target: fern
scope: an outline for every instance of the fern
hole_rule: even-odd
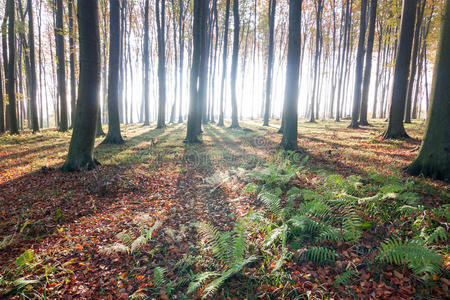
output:
[[[336,256],[336,252],[333,250],[323,247],[313,246],[308,249],[304,254],[305,259],[311,261],[318,263],[322,263],[325,262],[329,260],[334,261]]]
[[[165,276],[164,276],[166,272],[166,269],[158,266],[156,267],[155,267],[153,271],[154,285],[157,290],[161,289],[165,284],[166,282]]]
[[[344,237],[343,232],[335,228],[326,228],[319,234],[318,239],[318,241],[335,241],[335,242],[344,240]]]
[[[337,276],[334,283],[334,286],[343,285],[347,285],[352,283],[354,276],[355,278],[358,274],[358,272],[352,269],[348,270],[347,270]]]
[[[403,241],[400,239],[389,239],[382,243],[379,249],[380,253],[379,258],[384,261],[390,264],[402,265],[406,265],[416,274],[425,277],[436,274],[440,271],[442,263],[442,257],[436,252],[426,246],[422,240],[415,239]]]
[[[259,195],[259,198],[263,203],[276,218],[280,216],[281,214],[282,209],[281,204],[281,200],[278,195],[268,192],[264,192]]]
[[[426,241],[429,243],[438,242],[439,240],[444,241],[444,242],[448,240],[448,236],[446,230],[441,226],[440,226],[436,228],[431,235],[429,235]]]

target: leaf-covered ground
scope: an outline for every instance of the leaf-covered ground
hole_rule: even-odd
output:
[[[97,145],[95,153],[102,165],[93,171],[65,174],[58,170],[67,152],[70,135],[53,131],[0,137],[0,296],[13,298],[26,297],[105,299],[132,298],[188,299],[212,295],[223,299],[328,298],[445,298],[448,294],[449,279],[448,230],[449,198],[448,185],[443,182],[406,176],[401,170],[417,155],[423,125],[416,123],[406,127],[413,139],[401,141],[383,141],[378,137],[386,124],[381,121],[359,130],[345,129],[346,123],[325,122],[299,124],[300,158],[281,170],[287,155],[279,152],[277,126],[261,127],[258,121],[243,123],[244,130],[234,130],[208,125],[204,126],[203,145],[184,145],[185,125],[173,124],[162,130],[137,125],[122,127],[127,144],[116,146]],[[231,261],[217,259],[213,244],[201,232],[200,224],[208,224],[217,229],[227,242],[238,239],[236,232],[243,232],[246,247],[242,249],[244,257],[255,256],[255,260],[246,264],[214,289],[212,284],[231,268]],[[404,259],[396,263],[380,255],[381,244],[387,240],[402,241],[403,248],[410,248],[409,240],[416,241],[420,236],[425,242],[422,248],[440,255],[439,266],[431,270],[415,269],[429,261],[423,259],[414,265]],[[335,239],[319,240],[325,231],[302,231],[295,219],[328,226]],[[303,207],[321,202],[331,217],[326,220],[310,211],[300,215]],[[350,205],[359,221],[351,230],[347,222],[334,217],[347,213]],[[266,219],[239,231],[235,228],[255,212]],[[264,192],[275,194],[280,212],[264,205]],[[193,288],[200,274],[206,270],[216,273]],[[328,251],[329,256],[311,256],[314,251]],[[336,206],[335,201],[346,199],[345,206]],[[285,239],[274,236],[285,231]]]

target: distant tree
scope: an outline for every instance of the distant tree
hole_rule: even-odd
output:
[[[421,37],[420,38],[420,33],[422,29],[422,21],[424,13],[426,1],[424,0],[417,0],[416,17],[416,23],[414,31],[414,38],[413,45],[412,56],[410,64],[410,74],[409,78],[408,85],[406,100],[405,115],[404,119],[405,123],[411,123],[412,101],[412,96],[416,73],[417,67],[417,59],[420,41]]]
[[[190,78],[190,101],[188,119],[186,141],[188,143],[197,143],[201,142],[198,137],[200,133],[202,116],[201,113],[201,97],[199,89],[200,83],[201,62],[206,58],[202,57],[207,54],[205,52],[206,27],[209,10],[209,0],[194,0],[194,10],[193,33],[193,47],[192,62]]]
[[[393,85],[390,103],[389,120],[389,124],[387,129],[383,135],[383,138],[388,139],[399,139],[408,137],[404,127],[403,121],[405,109],[406,98],[411,56],[411,51],[413,39],[413,34],[414,30],[416,6],[417,0],[403,0],[403,6],[402,13],[400,34],[393,79]]]
[[[450,181],[450,83],[450,0],[446,0],[443,18],[441,28],[440,43],[434,70],[434,74],[431,98],[424,139],[418,156],[412,164],[407,168],[407,172],[412,175],[417,175],[421,174],[438,179]]]
[[[144,126],[148,126],[150,124],[149,117],[149,82],[150,78],[149,63],[149,0],[145,0],[144,25],[144,43],[143,56],[144,74],[143,79],[144,77],[144,94],[143,98],[144,104]]]
[[[35,52],[34,29],[33,8],[32,4],[32,0],[28,0],[27,4],[28,8],[29,24],[29,48],[30,70],[30,95],[31,121],[31,125],[33,133],[38,132],[39,130],[38,114],[37,109],[37,78],[36,69]]]
[[[289,22],[288,51],[285,88],[284,113],[285,123],[283,127],[283,135],[281,144],[284,149],[289,150],[297,150],[297,132],[298,112],[297,114],[299,88],[298,90],[300,62],[301,46],[301,20],[302,0],[289,0]]]
[[[124,143],[120,130],[119,105],[119,75],[120,35],[120,4],[119,0],[110,0],[110,40],[108,86],[108,124],[109,124],[107,136],[103,142],[105,144],[120,144]]]
[[[15,82],[16,78],[15,65],[16,62],[15,57],[16,48],[15,43],[15,0],[8,0],[7,5],[8,17],[9,21],[8,26],[8,48],[9,52],[8,71],[8,90],[9,112],[9,125],[11,134],[19,134],[18,123],[17,119],[16,106]]]
[[[372,57],[373,51],[376,22],[377,4],[377,0],[371,0],[370,6],[370,10],[369,29],[367,47],[364,74],[362,90],[361,102],[360,117],[359,124],[365,126],[369,125],[367,118],[368,110],[368,98],[370,85],[370,81],[372,69]],[[381,41],[378,42],[381,43]]]
[[[184,68],[185,34],[185,19],[186,15],[184,11],[185,7],[189,7],[190,0],[187,0],[186,6],[184,4],[185,0],[179,0],[179,18],[178,22],[179,22],[178,26],[179,32],[179,47],[180,51],[179,70],[180,85],[180,89],[183,89],[183,80],[184,78],[183,73]],[[179,112],[178,123],[183,123],[182,108],[182,104],[183,94],[184,93],[180,92],[179,108]]]
[[[228,44],[228,34],[229,26],[230,4],[230,0],[226,0],[225,20],[224,31],[223,52],[222,57],[223,61],[222,66],[222,77],[221,81],[220,100],[220,108],[218,126],[224,126],[224,108],[225,88],[225,84],[227,72],[227,66]]]
[[[157,27],[158,49],[158,76],[159,90],[158,113],[157,128],[161,128],[165,127],[166,101],[166,84],[165,47],[165,0],[156,0],[156,23]]]
[[[232,58],[231,73],[230,77],[231,85],[232,121],[231,128],[239,128],[238,115],[236,88],[237,72],[238,67],[239,45],[240,22],[239,11],[239,0],[233,0],[233,16],[234,20],[233,37],[233,49]]]
[[[314,58],[314,70],[313,89],[310,106],[310,118],[309,122],[315,122],[315,110],[316,100],[318,97],[318,91],[317,91],[319,76],[319,61],[321,54],[321,30],[322,16],[324,4],[324,0],[318,0],[314,2],[316,14],[316,19],[315,17],[316,25],[315,51]]]
[[[68,7],[69,29],[69,46],[70,50],[69,57],[70,78],[71,100],[71,104],[72,112],[71,110],[72,127],[73,127],[75,115],[76,99],[76,83],[75,62],[76,58],[75,49],[75,31],[74,27],[73,6],[73,0],[68,0]]]
[[[95,167],[97,163],[93,158],[93,154],[95,139],[95,132],[99,102],[100,76],[101,67],[100,44],[99,23],[98,0],[78,0],[78,8],[77,10],[79,30],[80,66],[79,87],[74,128],[66,161],[62,168],[63,171],[77,171],[86,168],[91,169]]]
[[[274,28],[276,8],[276,0],[269,0],[269,35],[268,56],[266,84],[266,95],[265,110],[264,117],[263,126],[269,126],[270,111],[271,105],[272,84],[274,53]]]
[[[63,14],[64,8],[62,0],[56,0],[56,18],[55,37],[56,45],[57,67],[57,79],[58,91],[60,102],[60,111],[59,130],[63,132],[68,130],[67,105],[66,89],[66,85],[65,78],[66,80],[65,67],[65,50],[63,18]]]
[[[3,87],[3,81],[1,67],[0,65],[0,134],[4,133],[5,131],[5,125],[4,110],[4,106]]]
[[[361,91],[363,74],[364,54],[364,49],[366,30],[366,18],[367,4],[367,0],[361,0],[361,7],[360,28],[356,62],[355,79],[353,100],[352,117],[351,123],[348,128],[358,128],[359,126],[358,119],[360,114],[361,96]]]

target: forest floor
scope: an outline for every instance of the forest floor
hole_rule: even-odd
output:
[[[244,129],[235,130],[209,125],[204,126],[203,144],[189,145],[183,143],[186,125],[172,124],[163,129],[138,125],[123,126],[122,130],[126,143],[122,145],[100,145],[101,138],[96,140],[95,157],[103,164],[92,171],[64,174],[58,168],[64,162],[71,134],[47,130],[37,134],[25,133],[19,136],[0,135],[0,297],[18,298],[22,295],[32,298],[128,299],[132,298],[189,299],[214,294],[221,299],[330,298],[444,298],[448,296],[450,259],[446,245],[450,197],[448,183],[407,176],[401,170],[417,156],[423,125],[417,122],[406,127],[411,139],[399,141],[384,141],[379,137],[387,123],[375,120],[372,126],[356,130],[346,128],[347,122],[320,121],[314,124],[299,122],[300,160],[279,171],[285,156],[279,152],[278,124],[262,128],[259,121],[248,121],[241,124]],[[342,235],[352,231],[352,237],[318,243],[311,232],[292,228],[288,237],[268,242],[268,236],[294,225],[286,223],[276,209],[266,211],[257,191],[267,191],[270,184],[275,184],[280,200],[277,204],[287,212],[288,196],[299,191],[292,204],[297,214],[306,202],[339,200],[343,195],[357,199],[354,215],[364,221],[346,233],[344,221],[336,221],[342,228]],[[222,232],[229,232],[223,245],[229,245],[239,230],[235,225],[258,210],[264,212],[267,228],[253,227],[245,232],[247,247],[243,255],[255,254],[255,259],[223,278],[233,263],[233,259],[221,261],[213,251],[215,245],[199,232],[199,223],[205,222]],[[438,253],[441,258],[438,269],[416,271],[407,257],[398,266],[377,260],[381,242],[393,237],[412,238],[421,235],[431,236],[437,227],[444,227],[444,233],[426,243],[425,253]],[[333,249],[323,258],[308,257],[308,251],[318,245]],[[379,190],[386,192],[375,200],[378,206],[366,206],[366,197],[377,195]],[[412,208],[409,215],[393,213],[400,210],[397,200]],[[336,215],[344,208],[328,205],[326,211]],[[198,290],[188,293],[188,285],[199,280]],[[195,275],[205,271],[214,271],[202,281]],[[318,223],[322,220],[311,212],[308,221]],[[217,279],[224,278],[213,288],[207,287]],[[268,177],[268,172],[279,172],[278,177]],[[334,197],[327,194],[338,190]]]

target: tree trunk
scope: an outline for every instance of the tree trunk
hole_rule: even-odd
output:
[[[156,0],[156,22],[157,26],[158,48],[158,84],[159,90],[158,113],[157,128],[165,128],[166,100],[166,78],[165,55],[165,0]]]
[[[231,83],[232,117],[232,123],[230,128],[239,128],[238,115],[237,99],[236,90],[237,70],[238,66],[239,44],[240,21],[239,12],[239,0],[233,0],[233,14],[234,22],[233,37],[234,35],[233,42],[233,49],[231,70],[230,79]]]
[[[269,0],[269,35],[268,58],[267,74],[266,85],[266,93],[265,110],[264,117],[263,126],[269,126],[270,110],[271,105],[272,85],[273,70],[274,42],[274,31],[276,8],[276,0]]]
[[[220,110],[219,117],[218,126],[224,126],[224,108],[225,88],[225,84],[227,72],[227,65],[228,43],[228,34],[229,26],[230,4],[230,0],[226,0],[226,4],[225,21],[223,49],[223,53],[222,74],[221,86],[220,97]]]
[[[413,39],[413,35],[410,33],[414,31],[416,5],[416,0],[403,0],[403,4],[401,26],[397,56],[394,73],[394,78],[390,105],[389,120],[389,124],[387,129],[383,135],[383,138],[388,139],[399,139],[408,137],[408,136],[404,128],[403,120],[405,108],[409,71],[411,56],[411,51]]]
[[[55,38],[56,44],[57,66],[57,77],[58,91],[60,102],[60,110],[59,131],[64,132],[68,130],[67,105],[65,74],[65,46],[64,39],[63,16],[63,12],[64,8],[62,0],[56,0],[56,19]]]
[[[8,10],[7,8],[9,21],[8,28],[8,47],[9,53],[8,80],[8,90],[9,112],[9,122],[10,134],[19,134],[18,123],[17,119],[16,106],[15,78],[15,52],[16,48],[15,43],[15,0],[8,0]]]
[[[423,16],[426,2],[425,0],[419,0],[416,11],[416,23],[414,31],[414,36],[412,56],[411,60],[410,69],[410,74],[408,84],[407,94],[406,98],[405,119],[405,123],[411,123],[412,98],[412,93],[416,75],[417,65],[417,58],[420,42],[420,33]]]
[[[299,79],[300,57],[301,45],[301,20],[302,0],[289,0],[289,32],[288,51],[286,75],[284,109],[284,114],[285,124],[283,127],[283,135],[281,144],[284,149],[289,150],[296,150],[298,146],[297,145],[298,115],[297,111],[298,103],[298,95],[299,91],[298,87]]]
[[[85,168],[92,169],[98,163],[93,159],[93,154],[95,138],[95,132],[99,103],[98,99],[100,86],[101,61],[100,52],[99,17],[98,10],[98,0],[78,0],[78,10],[77,10],[79,29],[80,61],[80,74],[78,96],[74,128],[66,161],[62,169],[64,171],[77,171]]]
[[[201,128],[201,97],[199,89],[200,81],[201,64],[205,54],[206,25],[207,21],[209,6],[209,0],[194,0],[193,47],[192,62],[190,78],[190,101],[188,118],[186,142],[189,143],[197,143],[201,142],[198,137],[200,133],[198,128]]]
[[[372,68],[372,57],[374,41],[375,30],[376,22],[377,4],[377,0],[371,0],[370,9],[370,14],[369,29],[367,46],[366,59],[364,73],[363,86],[361,102],[360,117],[359,124],[365,126],[369,125],[367,118],[368,110],[368,100],[370,85],[371,74]],[[381,39],[379,42],[381,43]]]
[[[321,24],[321,20],[323,8],[323,0],[318,0],[314,2],[316,13],[316,41],[315,46],[314,67],[314,71],[313,88],[310,105],[310,118],[309,122],[315,122],[315,114],[317,94],[318,81],[319,75],[320,77],[319,70],[319,59],[321,54],[320,51]]]
[[[108,114],[109,126],[107,135],[103,143],[106,144],[120,144],[124,143],[120,130],[119,105],[119,93],[118,89],[119,83],[119,70],[120,40],[121,42],[120,33],[120,5],[119,0],[110,0],[110,46],[109,55],[108,100]]]
[[[144,25],[144,48],[143,53],[144,75],[144,100],[143,98],[144,106],[144,126],[150,125],[149,116],[149,82],[150,78],[149,77],[150,73],[149,68],[149,15],[149,0],[145,0]]]
[[[361,0],[361,9],[360,28],[356,62],[355,78],[353,104],[351,125],[350,123],[349,128],[359,128],[358,119],[360,113],[361,97],[361,92],[363,73],[364,53],[364,49],[366,30],[366,18],[367,4],[367,0]]]
[[[420,174],[437,179],[441,179],[450,182],[450,100],[450,14],[450,1],[446,0],[444,15],[442,19],[440,43],[434,70],[434,74],[430,107],[428,114],[426,129],[424,139],[418,156],[414,162],[407,168],[407,172],[412,175],[418,175]]]
[[[75,62],[76,58],[74,37],[75,38],[74,22],[73,11],[73,0],[68,0],[68,7],[69,29],[69,36],[70,58],[70,78],[71,100],[71,104],[72,112],[71,110],[72,127],[73,127],[75,115],[76,99],[76,83]]]

